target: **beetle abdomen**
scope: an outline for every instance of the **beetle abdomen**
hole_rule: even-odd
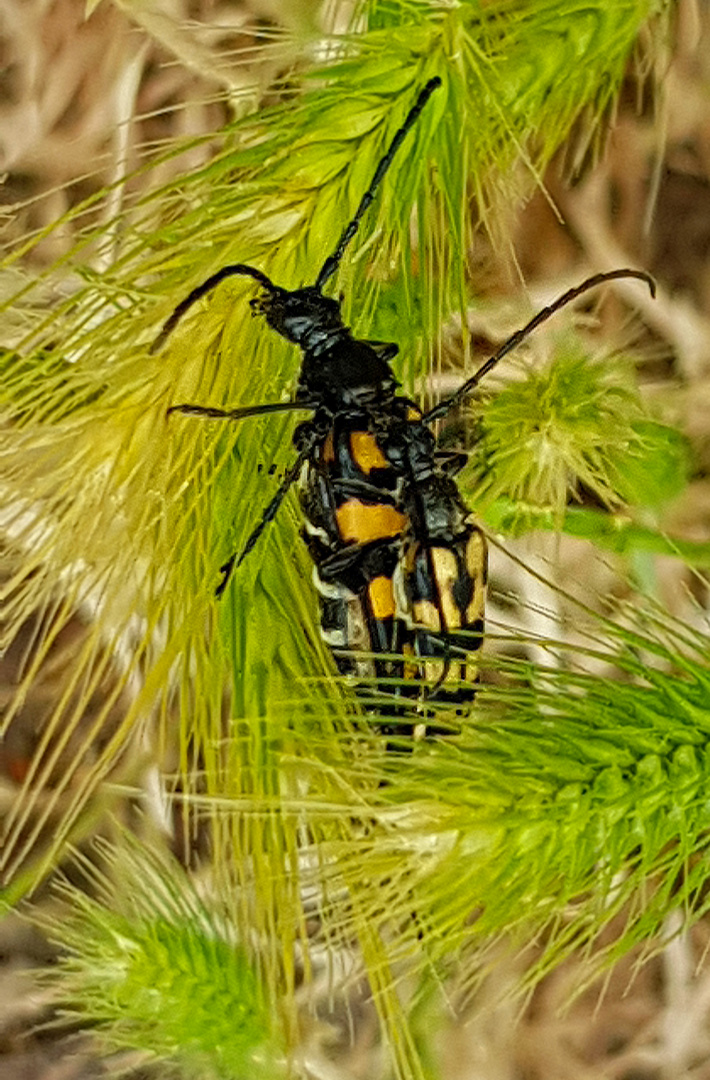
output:
[[[434,440],[415,407],[398,397],[384,411],[370,410],[315,417],[326,433],[316,446],[302,473],[301,500],[307,521],[304,535],[315,564],[314,578],[321,598],[322,635],[333,650],[340,670],[370,684],[372,693],[462,703],[473,698],[476,670],[469,654],[480,646],[485,598],[486,554],[484,538],[464,505],[454,482],[437,462]]]

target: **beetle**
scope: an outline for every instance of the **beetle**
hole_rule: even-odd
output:
[[[484,534],[458,492],[455,477],[463,457],[439,451],[432,426],[473,393],[483,377],[542,322],[586,291],[615,278],[637,278],[656,288],[648,273],[627,268],[593,275],[540,311],[451,395],[426,412],[401,394],[390,363],[399,351],[396,344],[356,339],[343,321],[339,301],[324,294],[398,150],[441,80],[435,76],[422,88],[378,166],[354,214],[312,284],[290,290],[276,284],[260,269],[240,262],[223,267],[187,295],[167,319],[151,350],[158,350],[190,307],[230,276],[250,276],[260,287],[260,294],[250,301],[253,313],[264,318],[270,328],[302,350],[302,364],[293,400],[228,409],[188,403],[172,405],[167,412],[231,420],[289,410],[311,412],[311,417],[298,425],[292,438],[297,455],[242,549],[225,562],[216,592],[220,596],[278,510],[289,488],[298,480],[305,521],[303,535],[314,564],[314,582],[320,596],[322,633],[342,674],[354,677],[363,696],[369,694],[385,716],[398,714],[388,701],[415,698],[422,705],[461,709],[474,696],[477,673],[474,657],[483,637],[487,558]]]

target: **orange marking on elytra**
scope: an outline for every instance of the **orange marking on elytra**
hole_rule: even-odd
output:
[[[368,594],[372,613],[375,618],[382,619],[394,617],[396,610],[392,579],[384,575],[379,575],[370,581],[368,585]]]
[[[357,499],[351,499],[339,506],[335,514],[340,535],[345,540],[361,543],[366,543],[376,540],[394,537],[403,532],[407,524],[407,516],[388,504],[365,504]]]
[[[350,435],[350,442],[353,459],[359,468],[366,474],[377,468],[387,468],[389,464],[378,444],[374,435],[369,432],[361,431],[353,431]]]

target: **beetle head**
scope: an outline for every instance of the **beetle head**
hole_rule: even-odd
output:
[[[275,286],[250,302],[253,311],[264,316],[268,325],[288,340],[309,351],[318,351],[329,343],[337,332],[344,330],[339,301],[323,296],[315,286],[290,291]]]

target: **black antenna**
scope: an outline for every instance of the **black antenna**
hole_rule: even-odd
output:
[[[499,362],[502,358],[515,348],[537,328],[560,309],[591,289],[603,283],[617,279],[632,278],[645,282],[648,286],[652,297],[656,296],[656,283],[648,273],[628,268],[623,268],[608,272],[599,273],[587,279],[577,286],[570,289],[559,297],[551,304],[542,309],[521,329],[515,332],[492,357],[485,361],[472,377],[465,381],[454,394],[444,399],[440,403],[423,415],[422,422],[429,423],[443,416],[473,392],[480,382]]]
[[[441,85],[441,79],[437,75],[427,82],[418,95],[415,103],[395,135],[386,153],[379,163],[369,186],[362,198],[353,218],[346,227],[333,253],[325,261],[315,282],[315,288],[320,292],[337,269],[347,246],[354,236],[364,215],[372,202],[379,186],[409,130],[413,127],[434,90]]]
[[[238,275],[248,276],[259,282],[264,288],[273,293],[278,289],[263,272],[254,267],[243,264],[232,264],[223,267],[194,289],[180,302],[166,321],[158,335],[151,345],[149,352],[153,354],[162,346],[179,321],[189,308],[202,297],[213,289],[227,277]]]
[[[416,122],[433,91],[441,85],[441,79],[437,76],[429,80],[418,95],[414,105],[395,135],[386,154],[379,163],[372,180],[360,203],[354,216],[345,229],[333,254],[327,258],[317,277],[315,287],[320,293],[325,284],[336,271],[348,244],[355,234],[362,218],[372,202],[381,182],[406,135]],[[263,272],[256,268],[245,264],[232,264],[222,268],[193,290],[178,305],[166,321],[149,350],[152,355],[160,349],[185,313],[200,299],[228,277],[238,275],[250,276],[272,294],[280,290]]]

